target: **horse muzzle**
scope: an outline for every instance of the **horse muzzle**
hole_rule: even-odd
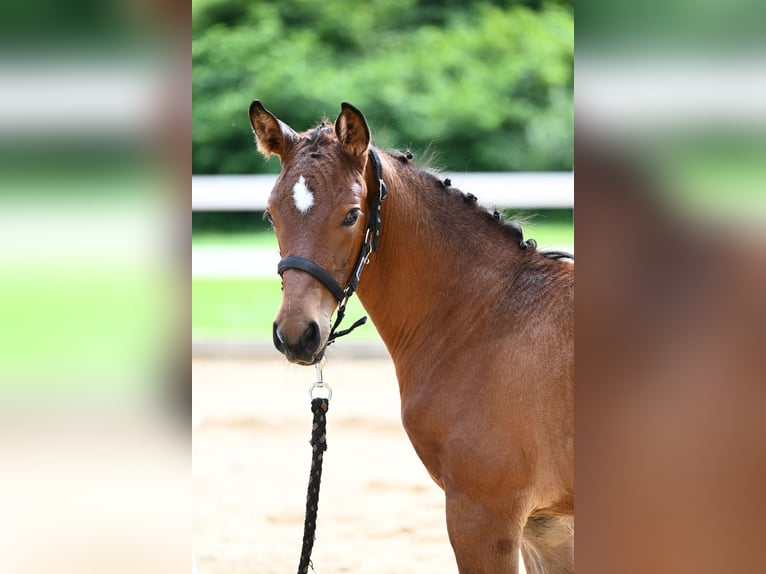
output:
[[[325,347],[322,343],[322,337],[320,328],[316,321],[309,320],[302,332],[295,334],[282,330],[276,321],[273,325],[273,341],[275,346],[278,351],[284,354],[288,361],[305,366],[316,364],[323,357],[324,353]]]

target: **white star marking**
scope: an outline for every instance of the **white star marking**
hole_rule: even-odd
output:
[[[314,203],[314,193],[306,186],[305,178],[301,175],[298,180],[293,189],[293,196],[296,207],[301,214],[306,214],[313,205]]]

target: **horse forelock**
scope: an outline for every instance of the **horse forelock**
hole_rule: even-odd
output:
[[[305,154],[315,158],[324,156],[328,145],[335,138],[333,128],[328,126],[323,122],[314,128],[300,134],[295,151],[294,158],[298,159]]]
[[[319,125],[301,134],[309,145],[315,148],[320,144],[335,138],[334,128],[323,120]]]

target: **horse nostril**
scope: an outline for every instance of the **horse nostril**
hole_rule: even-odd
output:
[[[278,328],[277,322],[273,322],[273,341],[276,348],[279,352],[283,353],[285,352],[285,348],[283,340]]]
[[[319,347],[320,341],[320,333],[318,324],[314,321],[310,321],[307,327],[301,337],[301,341],[303,348],[307,354],[312,354],[316,352]]]

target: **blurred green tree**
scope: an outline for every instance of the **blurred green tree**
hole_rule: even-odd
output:
[[[573,3],[565,1],[372,0],[366,4],[350,0],[265,0],[193,0],[193,172],[198,173],[250,173],[278,171],[278,161],[264,162],[255,150],[247,116],[248,103],[255,98],[299,132],[316,124],[325,116],[333,120],[343,100],[351,102],[365,113],[378,146],[409,148],[417,153],[427,149],[437,152],[436,167],[464,171],[571,170],[573,161]]]

